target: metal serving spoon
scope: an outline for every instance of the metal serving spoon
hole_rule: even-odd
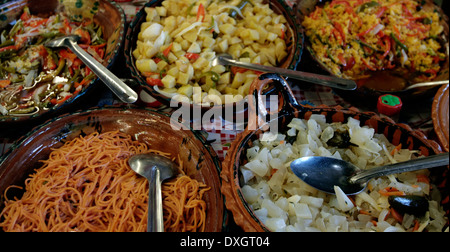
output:
[[[317,189],[334,195],[334,186],[339,186],[345,194],[350,195],[357,194],[363,191],[367,185],[368,181],[377,177],[406,172],[442,166],[449,164],[449,153],[440,154],[416,159],[408,161],[379,167],[362,171],[357,167],[350,163],[342,160],[326,157],[320,157],[316,156],[300,158],[293,161],[290,166],[293,173],[306,183]]]
[[[442,85],[449,84],[449,80],[443,80],[441,81],[435,81],[419,83],[414,84],[407,87],[403,90],[407,90],[422,87],[433,86],[438,85]]]
[[[271,73],[269,72],[277,73],[284,76],[300,80],[334,88],[346,90],[355,90],[357,87],[355,81],[336,77],[332,76],[322,75],[311,73],[304,72],[281,68],[248,63],[239,61],[232,59],[231,55],[227,54],[219,54],[212,62],[212,66],[219,65],[230,65],[243,68],[264,72]]]
[[[132,156],[128,162],[132,170],[138,174],[146,178],[149,182],[148,216],[147,225],[147,232],[164,232],[163,210],[162,206],[161,183],[166,180],[173,177],[177,174],[177,167],[170,159],[156,154],[143,154]]]
[[[65,47],[69,48],[72,52],[76,54],[80,60],[88,66],[110,89],[120,100],[126,103],[133,103],[137,101],[138,97],[137,93],[118,78],[113,74],[110,71],[82,49],[82,48],[78,46],[77,41],[81,38],[76,35],[70,35],[51,40],[44,45],[47,47]]]

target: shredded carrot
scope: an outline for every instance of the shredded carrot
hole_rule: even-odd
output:
[[[415,218],[414,223],[413,231],[417,231],[418,230],[420,226],[420,222],[416,219]]]
[[[401,143],[395,147],[391,152],[391,154],[390,152],[391,156],[392,156],[396,155],[394,154],[401,150],[402,146],[402,143]]]
[[[200,19],[201,16],[202,18],[201,22],[203,22],[205,18],[206,14],[205,9],[202,3],[201,2],[198,8],[197,17],[197,21],[201,20]]]
[[[271,177],[279,170],[274,168],[271,170],[271,174],[270,177]]]
[[[392,208],[391,207],[390,212],[391,216],[400,223],[404,222],[403,221],[403,216],[394,209]]]
[[[430,180],[429,177],[423,174],[419,174],[415,177],[417,177],[417,182],[421,182],[425,183],[430,184]]]
[[[163,51],[163,55],[166,57],[168,57],[168,56],[173,45],[173,43],[172,43]]]
[[[360,210],[359,213],[362,214],[366,215],[370,215],[370,213],[366,210]]]
[[[379,190],[379,193],[384,196],[402,196],[407,195],[403,192],[398,190],[397,188],[393,187],[386,187],[386,188]]]

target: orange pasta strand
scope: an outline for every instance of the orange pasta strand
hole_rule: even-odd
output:
[[[145,144],[132,140],[129,135],[116,131],[101,133],[93,133],[84,137],[79,137],[66,143],[62,147],[52,150],[48,159],[42,161],[43,165],[25,181],[25,191],[21,199],[8,199],[6,195],[8,190],[18,186],[10,186],[5,192],[5,206],[0,214],[0,226],[5,231],[65,232],[70,231],[89,232],[117,232],[146,231],[147,219],[148,181],[134,173],[127,164],[128,158],[136,154],[154,152],[169,158],[168,154],[149,149]],[[210,189],[205,185],[187,176],[180,169],[181,175],[164,184],[162,188],[163,198],[164,223],[166,231],[205,231],[206,204],[203,199],[204,193]]]

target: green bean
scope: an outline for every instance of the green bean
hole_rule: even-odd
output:
[[[10,113],[13,114],[29,114],[36,111],[37,108],[33,106],[31,107],[25,108],[11,111]]]
[[[361,5],[357,8],[356,12],[358,13],[362,12],[366,9],[378,6],[380,5],[379,3],[375,1],[370,1],[372,2],[368,2]]]
[[[5,71],[9,73],[16,73],[15,69],[12,67],[11,67],[0,65],[0,68]]]
[[[332,62],[336,64],[341,64],[337,61],[339,60],[337,60],[333,57],[329,48],[327,48],[327,55],[331,60]]]
[[[405,50],[405,52],[408,52],[408,47],[401,42],[395,35],[396,34],[392,33],[390,35],[391,37],[396,43],[401,48]]]
[[[385,53],[381,50],[378,50],[378,49],[360,40],[356,39],[353,41],[355,41],[360,44],[360,45],[362,48],[364,52],[365,56],[369,56],[376,52],[379,53]],[[364,49],[363,47],[366,47],[372,50],[372,53],[371,54],[367,54]]]
[[[158,52],[155,57],[167,62],[169,62],[169,59],[160,52]]]
[[[11,58],[17,55],[17,50],[7,50],[0,52],[0,58]]]
[[[60,59],[58,67],[55,71],[42,77],[38,82],[37,80],[38,84],[40,82],[47,82],[52,80],[61,73],[65,66],[66,66],[65,62],[66,63],[65,59]]]
[[[23,23],[20,19],[19,21],[17,21],[11,30],[10,29],[9,36],[10,38],[14,37],[19,30],[23,27]]]
[[[0,43],[0,48],[2,48],[8,46],[14,45],[15,43],[13,39],[8,39],[10,40],[7,40],[1,44]]]
[[[78,78],[80,74],[81,71],[78,69],[76,69],[74,74],[73,76],[69,81],[69,83],[71,83],[75,82]]]
[[[52,57],[55,62],[59,62],[59,59],[57,55],[52,49],[45,47],[46,50],[48,54]]]

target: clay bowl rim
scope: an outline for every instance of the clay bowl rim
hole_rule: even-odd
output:
[[[448,103],[449,84],[441,86],[437,92],[433,101],[432,106],[431,115],[433,122],[433,127],[440,143],[443,149],[448,152],[449,150],[449,138],[448,140],[449,132],[449,126],[448,124],[449,118],[442,114],[439,110],[446,107],[448,113],[448,109],[449,104]],[[446,119],[447,125],[444,124]],[[444,97],[446,93],[448,97]],[[447,102],[445,105],[445,99]]]

